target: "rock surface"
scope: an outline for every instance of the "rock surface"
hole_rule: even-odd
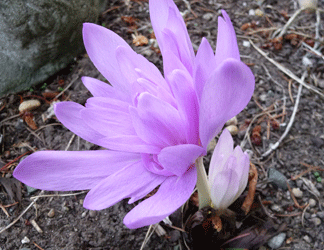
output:
[[[0,6],[0,96],[12,92],[16,92],[26,89],[34,84],[40,83],[70,63],[76,55],[83,51],[82,30],[82,23],[87,22],[96,22],[104,0],[58,0],[54,1],[50,0],[2,0]]]

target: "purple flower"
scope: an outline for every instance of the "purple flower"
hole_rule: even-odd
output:
[[[84,24],[83,33],[84,42],[88,55],[97,68],[112,86],[93,78],[83,77],[82,81],[94,97],[87,99],[85,106],[72,102],[58,103],[55,107],[55,115],[67,128],[84,139],[111,150],[73,152],[51,151],[36,152],[19,164],[13,173],[15,177],[30,186],[47,190],[78,190],[91,189],[84,200],[84,207],[95,210],[104,209],[126,198],[130,198],[129,203],[139,200],[159,186],[157,193],[139,204],[126,215],[123,222],[130,228],[136,228],[156,223],[172,213],[189,198],[196,184],[197,172],[193,164],[198,157],[206,153],[207,144],[221,129],[226,121],[237,114],[246,106],[252,95],[254,88],[254,77],[251,71],[240,59],[234,30],[228,15],[223,11],[224,18],[219,17],[216,56],[206,39],[203,39],[196,56],[193,50],[185,24],[173,0],[150,0],[150,13],[153,28],[163,56],[164,78],[157,68],[142,56],[135,53],[125,41],[113,32],[95,24]]]
[[[209,181],[212,205],[215,209],[222,210],[226,209],[229,206],[243,193],[248,181],[249,165],[250,163],[248,153],[243,153],[242,149],[238,146],[233,150],[233,140],[231,135],[228,130],[225,129],[222,133],[213,153],[210,164],[208,177]]]

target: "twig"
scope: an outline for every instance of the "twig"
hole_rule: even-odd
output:
[[[302,219],[301,220],[303,228],[304,226],[304,216],[306,211],[309,206],[309,204],[307,204],[304,209],[302,213]]]
[[[17,115],[14,115],[5,119],[1,121],[0,120],[0,125],[9,120],[16,118],[20,116],[20,114],[15,114]]]
[[[0,234],[11,227],[12,226],[27,212],[30,208],[31,207],[35,204],[38,199],[37,197],[35,200],[31,202],[29,206],[17,217],[14,221],[5,227],[0,230]],[[44,193],[43,189],[40,194],[43,194]]]
[[[288,181],[286,181],[288,189],[293,200],[296,207],[300,209],[303,209],[308,205],[310,204],[306,204],[301,206],[298,202],[293,193]]]
[[[149,239],[152,235],[154,231],[153,227],[158,224],[154,224],[156,225],[150,225],[146,234],[143,242],[141,246],[140,250],[143,250],[145,245],[148,241]]]
[[[82,191],[77,193],[63,194],[53,194],[45,195],[41,195],[30,197],[30,199],[35,199],[49,197],[61,197],[74,196],[86,193],[87,192],[89,191]]]
[[[71,87],[71,85],[79,78],[77,77],[76,77],[72,80],[71,81],[57,96],[55,96],[56,99],[60,97],[67,89]]]
[[[34,242],[33,243],[34,245],[41,250],[46,250],[42,248],[39,246],[39,245]]]
[[[315,32],[315,40],[314,49],[317,49],[318,48],[320,44],[319,39],[320,41],[320,26],[321,22],[320,11],[318,8],[316,11],[316,17]]]
[[[316,55],[320,57],[324,60],[324,55],[319,51],[310,46],[304,42],[302,42],[303,47],[304,46]]]
[[[288,28],[296,18],[303,10],[308,9],[304,7],[299,9],[292,15],[294,16],[291,16],[287,23],[286,23],[282,29],[279,29],[273,33],[272,38],[277,37],[275,38],[281,37],[285,34]],[[280,33],[279,34],[279,35],[276,34]]]
[[[73,134],[68,143],[65,149],[66,152],[68,150],[76,135],[74,134]]]
[[[324,94],[316,88],[312,86],[307,85],[303,80],[299,78],[288,69],[283,66],[277,62],[273,59],[267,56],[267,54],[259,48],[253,43],[251,39],[249,41],[254,48],[269,61],[273,64],[280,70],[291,78],[299,83],[304,87],[308,89],[313,91],[319,95],[320,95],[320,97],[324,98]]]
[[[5,208],[1,203],[0,206],[0,207],[6,215],[7,217],[11,217],[10,216]]]
[[[280,144],[287,135],[289,132],[291,128],[295,118],[295,116],[297,112],[298,107],[301,95],[301,93],[303,85],[300,84],[298,90],[298,92],[292,115],[288,124],[285,131],[276,143],[270,146],[270,148],[264,153],[260,156],[264,157],[268,156],[272,151],[278,148]],[[301,80],[304,81],[305,77],[306,77],[307,71],[305,71],[303,75]]]
[[[6,168],[7,168],[13,163],[17,161],[23,157],[24,156],[28,154],[34,152],[32,151],[28,151],[24,153],[8,163],[3,166],[0,170],[0,172],[6,170]]]

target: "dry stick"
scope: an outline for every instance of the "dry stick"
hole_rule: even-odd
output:
[[[63,91],[62,91],[56,96],[55,97],[56,99],[62,95],[67,89],[71,87],[71,85],[79,78],[77,77],[76,77],[72,80],[71,81],[68,85],[68,86],[63,89]]]
[[[264,157],[268,156],[271,152],[278,148],[280,144],[287,135],[289,132],[291,128],[295,118],[295,116],[297,112],[298,107],[301,95],[301,93],[303,85],[300,84],[298,90],[298,92],[292,115],[287,126],[285,131],[280,138],[275,144],[269,146],[271,147],[264,153],[260,156]],[[307,72],[305,71],[302,77],[302,82],[305,79]]]
[[[303,79],[299,78],[288,69],[283,66],[277,62],[273,59],[267,56],[267,55],[264,51],[259,48],[253,43],[251,39],[249,41],[254,48],[263,56],[269,61],[273,64],[280,70],[294,80],[302,85],[309,90],[311,90],[318,94],[320,97],[324,98],[324,94],[316,88],[308,85],[305,83]]]
[[[35,204],[38,199],[37,197],[35,200],[31,202],[29,206],[17,217],[14,221],[5,227],[0,230],[0,234],[15,224],[29,209],[29,208]],[[44,193],[44,190],[43,190],[39,193],[42,194]]]
[[[65,149],[65,151],[67,151],[71,145],[76,135],[74,134],[73,134],[67,145]]]
[[[55,194],[43,195],[39,195],[31,197],[29,198],[31,199],[35,199],[49,197],[61,197],[74,196],[86,193],[87,192],[89,191],[82,191],[77,193],[63,194]]]
[[[145,245],[146,245],[146,244],[148,240],[151,236],[154,231],[153,229],[152,231],[152,229],[154,225],[150,225],[146,234],[143,242],[141,246],[140,250],[143,250]]]
[[[274,31],[272,38],[276,37],[277,38],[282,37],[286,32],[288,28],[296,18],[303,10],[308,9],[304,7],[299,9],[292,15],[294,16],[291,16],[287,23],[286,23],[282,29],[278,29],[275,33]],[[279,34],[279,35],[276,34],[280,33]]]

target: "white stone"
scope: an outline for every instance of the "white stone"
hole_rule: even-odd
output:
[[[246,47],[250,47],[251,46],[249,41],[244,40],[243,42],[243,46]]]
[[[302,198],[303,196],[303,191],[302,191],[298,188],[293,188],[292,191],[293,195],[297,198]]]
[[[301,8],[305,8],[316,9],[317,5],[317,0],[298,0],[298,2]]]
[[[21,240],[22,245],[23,244],[25,244],[30,242],[29,238],[26,236]]]
[[[258,9],[255,10],[255,15],[258,16],[263,16],[264,14],[262,10]]]
[[[249,11],[249,15],[254,16],[255,16],[255,10],[254,9],[250,9]]]
[[[238,123],[236,116],[228,120],[225,124],[226,126],[233,125],[237,125]]]
[[[230,133],[233,137],[234,136],[238,134],[238,127],[234,125],[230,125],[226,127],[226,128]]]
[[[273,249],[278,249],[283,243],[286,237],[286,233],[281,233],[279,234],[268,241],[268,245]]]
[[[309,200],[309,206],[311,207],[315,207],[316,205],[316,200],[315,200],[311,198]]]
[[[24,101],[20,104],[18,110],[20,111],[18,112],[30,111],[35,109],[41,105],[40,101],[38,100],[27,100],[25,101]]]
[[[207,13],[203,15],[203,19],[207,20],[211,20],[213,18],[214,14],[212,13]]]

